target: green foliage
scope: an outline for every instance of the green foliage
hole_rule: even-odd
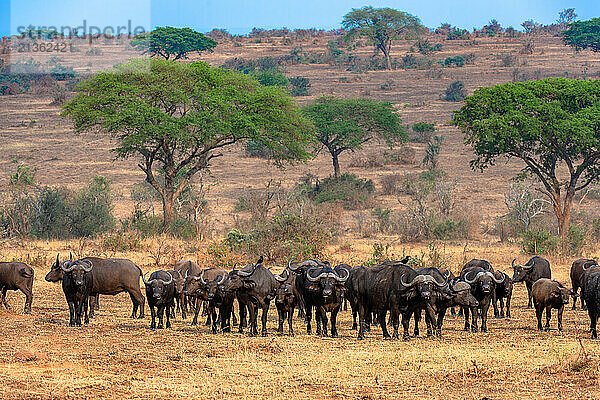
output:
[[[189,28],[158,27],[150,32],[143,33],[134,37],[131,41],[131,46],[145,53],[149,53],[152,57],[157,56],[163,57],[167,60],[172,59],[176,60],[182,58],[187,58],[188,54],[194,52],[211,51],[218,44],[215,41]]]
[[[443,65],[447,67],[452,66],[461,67],[465,65],[465,61],[463,57],[461,56],[455,56],[453,57],[448,57],[444,60]]]
[[[435,130],[435,123],[420,122],[416,122],[418,123],[413,124],[412,129],[415,132],[423,133],[424,132],[434,132]]]
[[[358,209],[366,207],[372,204],[375,187],[372,180],[357,177],[356,175],[345,173],[338,178],[330,177],[326,178],[321,181],[317,180],[314,182],[308,178],[303,181],[299,187],[299,191],[317,204],[334,202],[342,204],[347,209]]]
[[[282,72],[277,69],[271,69],[267,70],[253,71],[251,74],[258,82],[264,86],[276,86],[286,88],[289,86],[290,82],[286,76]]]
[[[418,35],[426,30],[419,18],[408,13],[390,8],[374,8],[369,5],[360,9],[353,9],[343,17],[342,26],[348,33],[347,38],[353,38],[360,36],[366,37],[373,42],[377,51],[381,51],[386,58],[388,69],[391,69],[390,51],[393,40],[414,36]]]
[[[439,154],[441,150],[441,146],[444,140],[444,136],[436,135],[427,145],[425,151],[425,155],[422,164],[430,170],[437,170]]]
[[[595,52],[600,52],[600,17],[585,21],[579,21],[573,22],[568,25],[568,29],[562,32],[563,40],[565,44],[573,47],[577,51],[588,48]]]
[[[313,122],[316,129],[316,140],[329,151],[334,162],[334,174],[339,177],[339,169],[336,165],[338,157],[343,151],[361,149],[364,144],[374,139],[384,141],[391,147],[406,140],[408,135],[401,123],[401,120],[391,103],[360,98],[354,99],[346,99],[326,96],[318,99],[303,108],[305,115]]]
[[[115,138],[117,145],[113,150],[121,159],[137,155],[142,159],[140,165],[146,175],[146,179],[161,195],[168,207],[163,208],[165,228],[171,227],[175,219],[173,205],[196,173],[209,168],[209,163],[222,148],[246,140],[259,140],[271,150],[277,162],[303,160],[310,156],[306,149],[311,140],[311,125],[302,115],[291,97],[282,88],[261,86],[254,78],[226,69],[214,68],[203,62],[178,63],[173,61],[154,59],[148,60],[139,59],[117,66],[117,71],[101,72],[80,85],[78,95],[63,106],[63,114],[73,119],[76,132],[104,132]],[[164,182],[157,180],[157,170],[164,172]]]
[[[523,253],[532,255],[537,254],[549,254],[554,252],[558,242],[558,238],[554,236],[546,230],[531,230],[525,232],[522,236],[521,245]]]
[[[415,45],[419,52],[420,53],[424,55],[428,55],[431,54],[435,52],[441,51],[442,48],[442,44],[438,43],[433,45],[430,43],[428,39],[423,40],[421,39],[415,43]]]
[[[9,180],[10,185],[19,187],[22,186],[26,186],[34,184],[35,179],[35,175],[37,171],[37,168],[31,168],[21,164],[18,165],[14,174],[10,175]]]
[[[293,77],[288,80],[292,88],[290,93],[294,96],[304,96],[308,95],[308,90],[311,86],[309,80],[310,79],[306,77],[296,76],[298,77]]]
[[[469,33],[467,30],[455,27],[453,27],[449,29],[447,36],[447,40],[451,40],[468,39],[469,37]]]
[[[445,91],[444,96],[444,100],[449,101],[457,102],[465,100],[466,94],[463,81],[458,80],[453,82],[449,86]]]
[[[93,236],[106,231],[113,229],[115,222],[112,212],[113,208],[113,200],[111,194],[110,183],[108,179],[103,177],[95,177],[88,185],[74,196],[71,202],[71,234],[76,237]]]

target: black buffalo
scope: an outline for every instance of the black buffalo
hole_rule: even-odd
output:
[[[182,260],[174,264],[173,270],[177,271],[181,275],[185,281],[185,276],[198,276],[202,269],[196,262],[188,260]],[[190,302],[194,308],[195,306],[195,298],[190,298],[184,294],[177,299],[177,311],[181,312],[183,320],[189,312],[189,304]]]
[[[585,283],[584,276],[585,271],[589,269],[590,267],[598,265],[596,260],[592,259],[586,259],[582,258],[577,260],[573,262],[570,272],[570,277],[572,285],[573,297],[573,302],[572,309],[575,310],[576,308],[576,302],[577,294],[580,287],[583,294],[583,288]],[[582,309],[585,309],[585,304],[583,296],[581,296],[581,305]]]
[[[90,297],[89,316],[93,318],[95,298],[98,294],[109,295],[115,295],[125,291],[130,295],[133,305],[133,309],[131,317],[135,318],[137,314],[140,319],[144,317],[144,297],[141,292],[139,281],[142,274],[141,269],[130,260],[122,259],[105,259],[94,257],[87,257],[81,260],[90,262],[93,266],[92,272],[93,278],[93,285]],[[51,269],[44,279],[49,282],[57,282],[63,279],[63,271],[57,254],[57,258]],[[139,308],[139,316],[137,313]]]
[[[257,263],[248,265],[240,270],[235,269],[229,272],[223,284],[219,285],[219,289],[225,293],[229,293],[234,292],[239,303],[240,307],[240,316],[239,333],[243,332],[243,321],[246,316],[246,309],[249,313],[249,335],[252,336],[258,335],[257,321],[258,315],[258,310],[262,308],[262,327],[261,334],[266,337],[267,329],[266,325],[269,306],[278,285],[273,273],[262,265],[263,258],[261,256]]]
[[[163,315],[166,314],[166,329],[171,327],[170,317],[172,309],[175,307],[175,298],[176,292],[175,285],[175,281],[170,272],[161,270],[153,272],[147,280],[143,274],[142,279],[146,287],[146,295],[152,318],[150,326],[152,330],[156,329],[156,316],[158,315],[159,322],[158,329],[163,329]]]
[[[500,271],[494,272],[495,276],[500,276],[504,277],[504,282],[496,284],[495,296],[493,299],[494,314],[496,318],[502,318],[506,317],[509,318],[511,317],[510,311],[511,297],[512,299],[513,284],[512,279],[506,274]],[[504,312],[506,307],[506,313]]]
[[[462,268],[461,272],[467,269],[478,268],[476,267],[481,268],[486,271],[493,271],[493,269],[491,265],[487,260],[479,259],[472,259],[472,260],[466,263]]]
[[[592,338],[597,339],[597,321],[600,314],[600,270],[595,271],[590,273],[586,277],[585,286],[582,290],[590,320],[590,329]]]
[[[481,328],[481,332],[487,332],[487,317],[488,311],[493,299],[496,288],[496,284],[503,284],[506,278],[504,275],[500,278],[496,277],[495,273],[480,267],[475,267],[463,270],[459,279],[471,285],[471,292],[479,304],[477,307],[462,307],[465,318],[465,324],[464,331],[478,332],[478,327],[477,318],[479,309],[482,321]],[[469,311],[472,313],[471,324],[469,324]]]
[[[283,326],[286,319],[287,319],[289,328],[289,334],[294,336],[293,323],[293,317],[294,311],[298,303],[298,296],[296,295],[297,291],[293,283],[283,283],[276,289],[275,296],[275,303],[278,313],[278,333],[283,335]]]
[[[213,325],[217,323],[216,318],[213,319],[214,307],[211,307],[210,301],[214,300],[217,290],[218,285],[222,283],[227,275],[227,271],[220,268],[210,268],[199,271],[198,275],[185,275],[184,295],[194,299],[195,307],[194,317],[192,321],[192,325],[196,325],[202,302],[206,302],[208,311],[207,325]]]
[[[545,259],[539,256],[534,256],[524,265],[515,265],[516,258],[512,260],[512,265],[514,272],[512,279],[513,283],[525,282],[528,293],[528,303],[527,308],[532,308],[532,287],[535,282],[536,281],[541,278],[546,278],[551,279],[551,274],[550,263]]]
[[[69,322],[69,326],[82,326],[82,316],[84,316],[84,323],[89,324],[88,301],[93,289],[93,264],[87,260],[79,260],[73,261],[69,260],[62,263],[59,268],[62,270],[62,288],[66,298],[69,308],[70,317]]]
[[[331,331],[331,337],[338,337],[337,326],[337,315],[344,299],[344,284],[349,277],[351,268],[347,265],[341,264],[333,268],[327,263],[320,263],[320,265],[310,267],[300,275],[296,277],[295,284],[297,291],[301,294],[306,312],[307,332],[311,334],[311,327],[312,309],[315,308],[315,317],[317,321],[317,328],[316,333],[327,337],[327,313],[330,313]]]
[[[33,294],[32,290],[34,277],[34,270],[24,263],[18,262],[0,262],[0,287],[2,295],[1,301],[6,309],[10,309],[6,299],[7,290],[20,290],[26,297],[24,309],[25,314],[31,313],[31,307],[33,299]]]

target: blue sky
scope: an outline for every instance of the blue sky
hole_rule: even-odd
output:
[[[101,27],[127,24],[130,19],[134,25],[151,26],[188,26],[203,32],[216,28],[223,28],[233,33],[246,33],[254,27],[269,28],[338,28],[343,15],[351,9],[369,5],[376,7],[390,7],[409,12],[421,18],[427,27],[437,27],[444,21],[468,29],[486,24],[490,19],[495,18],[504,26],[520,27],[521,22],[532,18],[538,22],[548,24],[555,21],[560,10],[574,6],[580,19],[589,19],[600,15],[600,0],[576,0],[572,1],[552,0],[517,0],[495,1],[473,0],[405,0],[401,1],[307,0],[297,1],[275,0],[247,0],[243,1],[221,0],[94,0],[0,0],[0,37],[15,32],[17,26],[32,24],[36,26],[58,25],[79,26],[84,19],[89,24]]]

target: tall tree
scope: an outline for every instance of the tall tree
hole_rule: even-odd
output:
[[[312,138],[312,128],[285,90],[275,87],[265,87],[249,76],[225,69],[212,67],[202,62],[184,63],[155,59],[138,59],[117,67],[116,71],[99,73],[79,86],[79,94],[64,106],[63,114],[73,119],[76,132],[104,132],[113,136],[118,144],[113,150],[119,158],[140,157],[139,168],[146,174],[146,181],[156,189],[162,198],[165,230],[175,221],[174,203],[197,172],[208,169],[212,160],[221,155],[221,150],[243,140],[259,141],[269,148],[278,162],[308,159],[306,148]],[[159,172],[164,179],[156,179]]]
[[[372,40],[377,51],[381,51],[385,56],[388,69],[392,70],[391,58],[390,53],[393,40],[399,39],[409,35],[418,35],[426,30],[419,18],[408,13],[390,8],[375,8],[369,6],[359,9],[353,9],[343,17],[342,28],[349,30],[348,38],[363,36]]]
[[[149,53],[152,57],[157,56],[163,57],[167,60],[172,59],[176,60],[182,58],[187,58],[188,54],[194,52],[211,51],[218,44],[214,40],[205,36],[201,33],[195,31],[189,28],[158,27],[151,31],[137,35],[131,40],[131,46],[145,53]]]
[[[305,106],[302,110],[314,124],[316,131],[316,140],[331,153],[335,177],[340,178],[339,155],[345,151],[354,151],[362,148],[364,144],[374,139],[384,141],[391,147],[406,140],[408,135],[405,129],[402,125],[402,121],[390,103],[361,98],[353,99],[346,99],[327,96],[318,99],[314,102]]]
[[[572,47],[577,51],[588,48],[595,52],[600,52],[600,17],[585,21],[580,21],[574,22],[568,25],[568,29],[562,32],[563,39],[564,43]]]
[[[559,235],[564,237],[568,231],[574,194],[597,180],[600,175],[600,81],[572,80],[561,78],[551,78],[538,81],[505,84],[476,90],[474,94],[465,99],[465,105],[453,115],[453,123],[460,127],[465,134],[465,143],[473,147],[476,158],[471,161],[471,168],[483,170],[495,164],[499,157],[518,158],[524,162],[523,175],[534,175],[543,185],[542,192],[549,198],[557,218]]]

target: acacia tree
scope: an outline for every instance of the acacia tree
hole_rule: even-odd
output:
[[[600,52],[600,17],[585,21],[580,21],[574,22],[568,25],[568,29],[562,32],[563,39],[564,43],[572,47],[577,51],[588,48],[595,52]]]
[[[275,87],[265,87],[249,76],[225,69],[212,67],[202,62],[184,63],[155,59],[138,59],[117,67],[117,71],[100,73],[80,85],[78,95],[64,106],[63,114],[73,119],[76,132],[105,132],[117,139],[118,146],[113,149],[119,158],[140,157],[139,168],[145,173],[147,181],[162,197],[165,231],[171,226],[175,219],[174,203],[188,185],[196,173],[209,168],[211,160],[221,155],[219,151],[242,140],[251,140],[260,142],[270,149],[275,159],[280,162],[306,159],[311,155],[305,150],[312,138],[310,125],[303,117],[291,97],[282,89]],[[157,179],[159,172],[163,178]]]
[[[214,40],[205,36],[201,33],[195,31],[189,28],[158,27],[151,31],[137,35],[131,41],[131,46],[146,53],[149,53],[152,57],[159,56],[168,60],[172,58],[175,60],[182,58],[186,58],[189,53],[194,52],[211,51],[218,44]]]
[[[316,132],[316,140],[330,152],[332,159],[335,179],[340,177],[339,155],[346,150],[354,151],[362,148],[364,144],[374,139],[385,141],[391,147],[406,140],[408,135],[405,129],[402,125],[402,121],[390,103],[361,98],[347,99],[326,96],[318,99],[314,102],[305,106],[303,110],[306,116],[313,122]]]
[[[342,27],[349,31],[347,38],[352,38],[358,36],[368,37],[372,41],[377,51],[381,51],[385,56],[388,69],[392,69],[390,53],[393,40],[399,39],[410,34],[417,35],[427,30],[421,23],[419,18],[408,13],[390,8],[374,8],[369,5],[360,9],[353,9],[343,17]]]
[[[494,165],[499,157],[518,158],[525,163],[522,176],[533,175],[540,181],[543,187],[542,192],[549,198],[558,222],[559,235],[564,237],[568,231],[574,194],[597,180],[600,174],[600,81],[572,80],[561,78],[551,78],[538,81],[505,84],[476,90],[474,94],[465,99],[465,105],[453,115],[453,123],[461,128],[465,135],[465,143],[473,147],[476,158],[471,161],[471,168],[483,170]]]

